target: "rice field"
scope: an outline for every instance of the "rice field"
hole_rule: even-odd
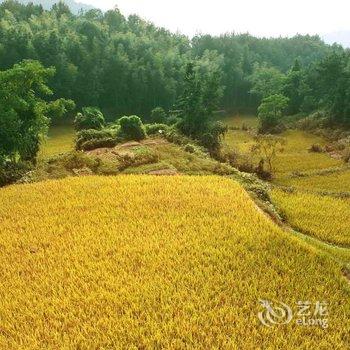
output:
[[[135,176],[111,177],[80,177],[7,187],[0,190],[0,216],[1,220],[0,253],[0,349],[220,349],[347,348],[350,341],[350,326],[348,320],[350,309],[350,285],[341,272],[341,266],[302,241],[283,231],[258,210],[245,191],[236,183],[228,179],[209,176],[198,177],[179,176],[167,177]],[[284,302],[295,310],[298,300],[323,301],[329,304],[328,328],[296,325],[295,319],[287,324],[268,327],[262,325],[257,316],[262,309],[259,299]]]
[[[300,177],[294,177],[283,179],[280,183],[285,186],[289,186],[298,189],[303,189],[305,190],[323,192],[321,191],[336,192],[350,192],[350,170],[345,169],[326,174],[322,174],[310,176]]]
[[[282,153],[279,153],[274,163],[275,167],[275,176],[278,181],[287,177],[292,173],[310,171],[342,166],[342,160],[331,158],[328,154],[322,153],[317,153],[309,152],[309,148],[314,144],[324,145],[326,142],[323,138],[300,130],[288,130],[279,135],[287,140]],[[229,130],[225,138],[225,147],[237,150],[243,154],[249,154],[251,148],[254,143],[254,133],[258,125],[258,118],[251,116],[235,116],[223,120],[227,125],[241,128],[238,130]],[[250,130],[242,130],[241,127],[244,124],[251,128]],[[254,159],[254,154],[251,158]]]
[[[276,166],[276,177],[280,177],[295,172],[301,172],[321,169],[325,169],[342,165],[342,161],[338,159],[335,159],[324,153],[318,153],[310,152],[309,149],[312,144],[317,144],[324,145],[326,141],[317,136],[298,130],[288,130],[280,135],[285,138],[287,142],[284,148],[283,153],[279,154],[275,162]]]
[[[69,124],[63,125],[51,126],[49,130],[47,138],[43,140],[39,154],[39,159],[44,159],[62,153],[67,152],[73,149],[74,145],[75,131],[73,125]]]
[[[299,192],[289,193],[279,190],[274,190],[272,193],[272,200],[284,213],[289,223],[294,227],[303,232],[311,235],[323,241],[341,246],[345,246],[350,247],[350,198],[344,199]]]

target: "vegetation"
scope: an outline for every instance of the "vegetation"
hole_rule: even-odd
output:
[[[23,61],[22,63],[14,65],[14,67],[0,73],[0,167],[5,161],[10,161],[14,163],[18,161],[24,161],[35,162],[39,150],[41,134],[45,134],[49,124],[49,118],[50,112],[55,112],[56,115],[66,113],[66,108],[70,108],[74,105],[69,101],[61,100],[49,103],[43,100],[41,96],[51,95],[52,91],[46,85],[48,80],[54,73],[54,69],[46,69],[38,61]]]
[[[255,137],[255,144],[252,148],[252,151],[257,154],[260,159],[259,164],[262,172],[264,169],[264,164],[267,163],[269,173],[273,174],[272,173],[274,170],[274,162],[277,158],[278,152],[283,152],[283,147],[287,141],[285,139],[271,135],[259,135]]]
[[[119,135],[125,140],[134,140],[139,141],[145,138],[146,138],[146,134],[144,126],[141,120],[138,116],[124,116],[118,120],[118,124],[120,125]]]
[[[312,173],[306,174],[303,176],[297,176],[286,178],[280,181],[281,185],[292,187],[298,189],[302,189],[320,192],[333,192],[337,193],[348,192],[350,193],[350,170],[345,168],[338,168],[332,169],[332,168],[323,173],[316,174]]]
[[[77,131],[87,129],[94,129],[98,130],[102,129],[105,123],[105,120],[103,115],[99,109],[95,107],[85,107],[82,109],[82,113],[78,113],[75,118],[74,123],[74,125]]]
[[[62,125],[50,125],[47,137],[42,140],[40,150],[38,156],[39,160],[43,160],[52,156],[71,151],[74,147],[75,131],[73,125],[69,124]]]
[[[261,104],[258,109],[258,114],[260,121],[260,132],[269,132],[273,131],[275,127],[279,124],[284,111],[288,105],[288,100],[285,96],[278,94],[274,94],[276,95],[271,95],[263,99]]]
[[[193,348],[238,348],[270,347],[285,348],[293,344],[304,347],[326,347],[330,344],[345,349],[348,343],[349,285],[342,275],[339,264],[281,230],[259,211],[241,187],[231,180],[214,177],[173,177],[127,176],[121,177],[86,177],[44,182],[36,184],[12,186],[1,190],[0,215],[3,219],[2,227],[0,261],[3,271],[0,292],[3,296],[1,307],[2,320],[1,347],[34,349],[40,347],[96,348],[109,347],[179,348],[189,346]],[[260,310],[259,297],[270,300],[282,300],[293,307],[299,298],[312,301],[325,300],[333,306],[328,316],[329,327],[325,330],[319,327],[300,327],[293,322],[278,329],[260,326],[256,315]],[[65,337],[60,336],[65,328]]]
[[[248,35],[197,36],[192,39],[157,27],[135,15],[125,18],[117,8],[104,13],[94,9],[73,14],[62,1],[48,11],[31,3],[25,6],[11,0],[0,4],[0,186],[17,183],[0,190],[0,262],[2,269],[0,288],[0,349],[68,348],[164,348],[168,349],[295,348],[344,348],[349,344],[350,240],[348,225],[350,221],[350,51],[336,45],[327,46],[316,36],[296,36],[292,38],[258,39]],[[258,321],[259,299],[283,302],[291,306],[299,300],[326,301],[333,309],[327,316],[329,328],[297,326],[294,322],[273,328],[263,327]]]
[[[255,80],[251,78],[252,73],[258,72],[260,81],[265,70],[279,76],[278,81],[294,64],[295,58],[299,58],[303,73],[310,65],[324,58],[334,50],[341,55],[344,63],[348,56],[340,47],[332,48],[326,45],[316,36],[296,36],[292,38],[264,39],[256,38],[246,34],[241,35],[229,34],[218,37],[207,35],[198,35],[191,40],[181,35],[171,33],[148,22],[135,15],[126,18],[116,9],[105,12],[93,9],[77,15],[71,13],[68,7],[62,4],[47,12],[40,6],[30,4],[26,6],[13,1],[5,1],[0,6],[0,19],[1,47],[0,70],[8,69],[23,59],[37,59],[46,67],[54,66],[57,74],[50,80],[50,86],[54,94],[53,98],[65,98],[74,100],[79,108],[86,106],[98,106],[109,118],[113,119],[118,116],[135,114],[145,118],[150,115],[151,110],[158,106],[168,109],[172,107],[182,91],[183,77],[188,62],[194,59],[203,68],[210,63],[219,66],[222,73],[221,85],[226,87],[223,93],[222,106],[227,109],[255,109],[261,98],[250,93]],[[277,92],[261,85],[263,91]],[[305,100],[313,102],[316,97],[310,96]],[[302,80],[311,83],[311,75]],[[325,77],[324,81],[334,81]]]
[[[290,224],[299,230],[322,240],[322,241],[350,247],[350,234],[349,230],[350,214],[350,199],[343,199],[317,195],[309,193],[304,193],[300,192],[290,193],[278,190],[272,191],[272,199],[282,211]]]

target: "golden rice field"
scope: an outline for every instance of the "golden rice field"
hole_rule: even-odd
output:
[[[314,144],[324,145],[326,142],[323,138],[300,130],[288,130],[279,135],[287,140],[282,153],[279,153],[274,163],[276,173],[275,175],[278,180],[283,179],[291,173],[317,170],[340,166],[342,165],[341,160],[331,158],[328,154],[320,153],[315,153],[309,152],[309,148]],[[254,131],[257,127],[258,123],[258,119],[251,116],[234,116],[223,120],[229,126],[241,127],[244,124],[254,129],[245,131],[243,130],[230,130],[225,137],[225,141],[226,147],[235,149],[244,154],[248,154],[254,142]]]
[[[350,285],[341,272],[341,266],[302,241],[279,228],[260,212],[244,190],[236,182],[218,177],[190,177],[186,176],[158,177],[136,175],[112,177],[75,177],[32,184],[11,186],[0,190],[0,213],[1,223],[0,246],[0,349],[298,349],[346,349],[350,342]],[[261,324],[256,315],[262,310],[258,299],[284,302],[294,309],[299,300],[312,302],[325,301],[329,304],[328,328],[297,325],[294,318],[290,323],[269,328]]]
[[[75,131],[73,125],[68,124],[66,125],[51,126],[49,130],[47,138],[43,142],[39,154],[39,158],[43,159],[52,156],[72,150],[74,146]]]
[[[280,154],[278,156],[275,162],[276,168],[276,177],[280,177],[292,172],[309,171],[319,169],[325,169],[342,165],[342,160],[331,158],[328,154],[309,152],[309,149],[313,143],[323,145],[326,141],[320,137],[298,130],[288,130],[280,135],[285,138],[287,143],[284,147],[284,151]]]
[[[350,247],[350,198],[343,199],[317,195],[316,194],[297,192],[293,193],[289,193],[279,190],[272,190],[272,196],[273,202],[281,209],[286,216],[290,224],[302,232],[307,233],[325,242],[346,246]]]
[[[331,173],[327,174],[317,175],[302,177],[296,177],[286,178],[279,182],[283,185],[293,187],[297,189],[302,189],[316,191],[342,192],[350,192],[350,170],[344,170]]]

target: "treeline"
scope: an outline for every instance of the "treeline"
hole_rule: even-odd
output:
[[[7,1],[0,5],[0,70],[5,70],[24,59],[32,59],[40,61],[45,67],[55,66],[56,74],[50,78],[49,85],[54,93],[53,98],[64,98],[74,100],[78,108],[85,106],[96,106],[113,119],[117,116],[135,114],[146,117],[154,107],[159,106],[170,110],[185,88],[186,69],[193,60],[200,71],[220,71],[222,94],[221,106],[227,110],[256,109],[263,97],[254,91],[254,78],[263,69],[273,67],[280,75],[289,74],[290,68],[297,57],[303,72],[311,66],[310,74],[303,78],[303,90],[299,89],[305,95],[313,89],[313,94],[309,99],[310,108],[321,100],[333,109],[333,100],[328,95],[342,92],[344,84],[348,84],[348,80],[339,77],[339,84],[333,85],[328,89],[327,84],[334,84],[334,76],[330,76],[319,70],[317,63],[335,51],[338,55],[349,56],[341,48],[328,46],[317,36],[297,36],[293,38],[259,39],[246,34],[241,35],[229,34],[218,37],[208,35],[198,36],[190,40],[185,36],[171,33],[163,28],[159,28],[135,15],[126,18],[116,9],[103,13],[98,10],[91,10],[74,16],[65,4],[61,3],[54,5],[51,11],[44,11],[42,7],[30,4],[25,6],[13,1]],[[343,71],[329,69],[329,73],[343,75]],[[342,70],[347,69],[348,59],[343,58]],[[293,92],[294,77],[289,83]],[[302,110],[299,105],[293,112]],[[344,107],[340,114],[345,115]],[[322,86],[318,83],[322,80]]]

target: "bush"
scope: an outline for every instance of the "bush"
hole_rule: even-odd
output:
[[[318,153],[322,153],[324,151],[322,146],[319,144],[312,144],[309,150],[311,152]]]
[[[88,151],[93,150],[99,148],[111,148],[116,146],[118,142],[118,140],[114,138],[103,138],[99,139],[95,139],[89,140],[81,144],[80,149],[84,151]]]
[[[105,121],[104,117],[102,113],[98,108],[94,107],[85,107],[82,109],[82,113],[78,113],[75,118],[74,123],[76,130],[91,129],[101,130],[105,123]]]
[[[77,131],[76,144],[76,150],[80,150],[84,149],[82,144],[85,144],[90,141],[96,141],[100,140],[113,139],[115,140],[115,145],[118,141],[117,136],[118,130],[110,129],[105,129],[99,130],[90,129],[86,130],[82,130],[78,132]],[[101,146],[104,147],[108,147],[106,146]]]
[[[136,149],[135,148],[134,153],[124,153],[118,154],[118,160],[120,164],[119,164],[118,168],[121,172],[122,171],[129,167],[133,166],[134,167],[142,165],[149,164],[157,163],[159,160],[159,154],[152,150],[152,149],[145,147],[140,147]]]
[[[166,118],[165,123],[170,126],[178,124],[181,120],[182,119],[175,116],[168,116],[170,117]]]
[[[5,162],[4,164],[0,166],[0,187],[14,183],[21,179],[26,173],[32,169],[30,163],[26,162]]]
[[[100,164],[100,160],[98,159],[94,159],[90,157],[83,152],[78,152],[74,151],[61,156],[54,158],[53,158],[47,163],[50,164],[54,164],[63,166],[66,170],[72,171],[75,169],[79,169],[88,168],[92,170],[92,171],[96,171]]]
[[[165,124],[161,124],[158,123],[154,124],[147,124],[146,123],[145,128],[147,135],[163,135],[169,130],[169,126]]]
[[[184,146],[184,150],[189,153],[195,153],[196,151],[196,146],[192,144],[187,144]]]
[[[164,123],[166,119],[167,116],[165,110],[161,107],[155,107],[151,112],[151,114],[150,119],[151,123]]]
[[[124,116],[118,120],[118,122],[120,126],[119,136],[125,140],[134,140],[139,141],[146,138],[146,132],[143,124],[141,120],[138,116]]]
[[[213,123],[207,127],[207,131],[201,135],[200,140],[201,144],[207,149],[212,156],[217,156],[221,147],[221,139],[225,134],[228,130],[228,127],[221,122],[218,121]]]

